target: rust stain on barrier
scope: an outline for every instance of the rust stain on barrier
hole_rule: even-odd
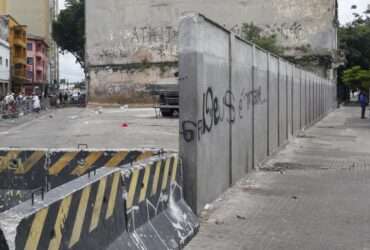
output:
[[[4,172],[6,170],[11,169],[15,169],[22,166],[22,160],[17,158],[20,153],[19,151],[10,151],[4,156],[0,156],[0,173]]]

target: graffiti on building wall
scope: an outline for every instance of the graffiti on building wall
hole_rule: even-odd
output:
[[[102,49],[98,54],[99,59],[103,60],[108,57],[110,60],[130,58],[134,60],[142,60],[144,59],[150,61],[157,59],[161,59],[176,56],[177,52],[176,45],[177,45],[178,33],[177,29],[171,26],[158,27],[148,26],[144,26],[142,27],[133,27],[132,29],[119,32],[122,35],[112,34],[109,39],[113,42],[112,46]],[[138,57],[137,54],[141,54]]]
[[[151,44],[161,43],[168,44],[175,43],[177,42],[178,34],[178,30],[171,26],[159,27],[145,26],[143,27],[134,27],[132,33],[131,38],[131,42],[135,43],[153,45]]]
[[[151,61],[161,60],[170,58],[173,60],[177,55],[177,49],[178,29],[172,26],[149,26],[136,27],[113,34],[111,36],[108,40],[113,41],[112,46],[107,46],[97,53],[100,60],[108,58],[111,60],[120,60],[129,58],[135,61],[136,59],[141,60],[143,56],[136,58],[136,53],[147,54],[143,57]],[[285,41],[293,41],[298,42],[304,40],[304,33],[303,26],[299,23],[295,22],[291,24],[285,23],[279,24],[275,23],[275,24],[260,26],[266,35],[277,34],[279,38]],[[228,28],[239,36],[242,36],[242,23]],[[107,41],[107,45],[111,42]]]

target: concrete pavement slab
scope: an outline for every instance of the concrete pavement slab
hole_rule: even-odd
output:
[[[207,205],[207,210],[203,211],[200,234],[193,240],[187,248],[191,250],[204,249],[249,249],[253,250],[266,249],[282,249],[286,250],[301,249],[328,249],[359,250],[370,249],[370,199],[368,198],[370,189],[370,120],[359,120],[359,108],[347,107],[335,111],[311,128],[302,133],[283,150],[271,158],[256,171],[241,181],[234,187],[230,189],[214,203]]]

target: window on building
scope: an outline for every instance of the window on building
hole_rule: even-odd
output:
[[[27,59],[27,63],[28,65],[32,65],[33,63],[33,58],[32,57],[28,57]]]
[[[33,44],[31,43],[27,43],[27,49],[28,51],[32,51],[33,49]]]
[[[9,60],[10,59],[6,58],[6,67],[9,67]]]
[[[27,71],[27,77],[28,79],[32,79],[33,77],[33,72],[31,71]]]

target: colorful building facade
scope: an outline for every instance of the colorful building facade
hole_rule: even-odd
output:
[[[27,43],[27,77],[28,83],[24,86],[25,94],[28,95],[32,94],[35,90],[35,88],[38,88],[44,92],[46,87],[48,83],[48,72],[49,68],[48,55],[48,51],[49,47],[46,41],[41,37],[30,34],[28,34]]]
[[[27,32],[41,37],[48,43],[49,47],[48,55],[49,57],[49,67],[48,77],[51,83],[58,82],[59,78],[59,56],[58,49],[55,43],[52,38],[52,20],[54,20],[58,14],[58,0],[0,0],[0,14],[10,14],[22,24],[26,24],[28,28]]]
[[[0,17],[0,100],[9,92],[11,88],[10,83],[10,49],[8,41],[8,27],[6,19],[4,17]]]
[[[26,70],[27,62],[26,64],[27,56],[26,50],[27,42],[27,26],[19,24],[13,17],[9,15],[5,15],[4,17],[7,23],[9,32],[8,37],[8,41],[10,49],[10,62],[11,74],[12,90],[17,93],[22,91],[23,86],[27,83]]]

